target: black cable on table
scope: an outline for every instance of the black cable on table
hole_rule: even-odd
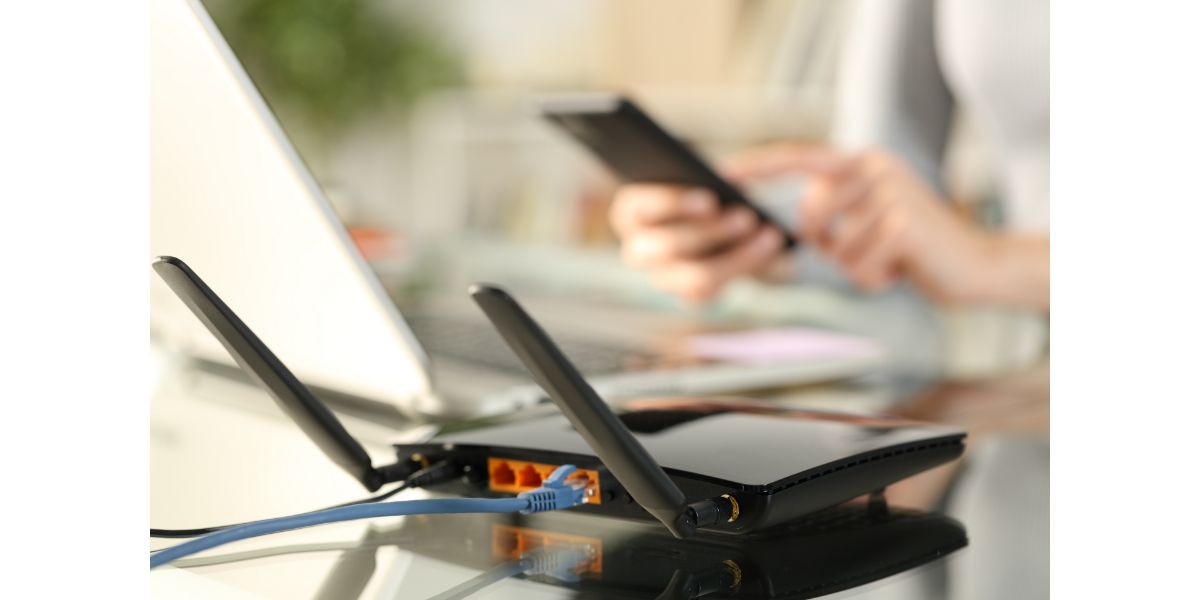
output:
[[[376,503],[390,498],[407,489],[415,488],[445,480],[457,474],[448,461],[442,461],[423,469],[419,470],[396,487],[386,492],[365,498],[322,508],[317,510],[325,510],[363,504]],[[202,536],[232,527],[239,526],[246,523],[238,523],[218,526],[190,529],[150,529],[150,537],[157,538],[186,538]]]

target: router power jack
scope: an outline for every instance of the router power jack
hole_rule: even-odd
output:
[[[688,508],[694,516],[695,527],[704,527],[713,526],[723,523],[734,523],[741,515],[740,507],[737,501],[732,495],[725,494],[721,496],[690,504]]]

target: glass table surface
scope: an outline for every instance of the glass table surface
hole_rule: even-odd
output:
[[[677,541],[660,524],[567,513],[529,515],[439,515],[389,518],[314,527],[222,546],[149,573],[155,598],[801,598],[824,597],[903,598],[1048,598],[1048,364],[1021,373],[974,383],[946,382],[923,386],[889,409],[900,416],[960,426],[970,432],[965,459],[893,485],[880,497],[844,504],[763,535],[735,536],[709,533]],[[268,410],[247,409],[249,398],[263,395],[252,387],[173,375],[156,393],[151,422],[151,522],[158,527],[196,526],[298,512],[364,495],[288,422]],[[778,398],[781,403],[809,406],[848,404],[858,392],[843,388],[835,390],[805,390]],[[389,446],[351,421],[348,425],[376,457]],[[410,489],[396,499],[431,497],[431,492]],[[151,539],[151,549],[172,545],[179,540]]]

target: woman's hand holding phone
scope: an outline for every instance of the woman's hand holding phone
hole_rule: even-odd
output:
[[[792,256],[784,252],[783,237],[776,225],[761,222],[749,209],[737,206],[722,209],[713,193],[706,189],[654,184],[626,184],[619,188],[611,206],[610,221],[621,242],[623,259],[631,266],[649,271],[656,285],[668,292],[694,302],[712,299],[729,281],[746,276],[774,279],[788,270]],[[721,175],[732,183],[744,184],[755,178],[791,172],[819,173],[830,172],[842,164],[841,156],[826,151],[796,152],[797,145],[755,148],[734,157],[721,168]]]
[[[835,263],[860,289],[882,291],[904,276],[914,282],[930,297],[945,302],[994,301],[1048,307],[1048,244],[1044,238],[990,234],[957,213],[899,159],[880,150],[849,154],[819,146],[781,144],[748,150],[726,163],[721,175],[738,184],[757,178],[799,173],[808,177],[808,192],[799,205],[800,231],[794,232]],[[660,288],[689,300],[700,301],[714,297],[726,283],[741,276],[762,276],[786,259],[778,230],[755,220],[744,207],[721,210],[711,192],[674,186],[633,184],[620,187],[612,206],[611,221],[622,242],[623,259],[632,266],[649,270]]]
[[[699,301],[711,298],[730,280],[745,274],[757,273],[779,262],[784,250],[797,244],[791,233],[753,205],[741,192],[709,167],[702,158],[660,126],[629,99],[617,95],[602,93],[594,94],[572,94],[542,99],[540,107],[543,116],[592,152],[628,185],[621,187],[610,212],[612,224],[623,241],[624,257],[632,265],[650,270],[659,286],[688,300]]]
[[[691,301],[702,301],[712,298],[730,281],[741,276],[767,273],[786,258],[782,251],[785,245],[784,237],[775,225],[762,223],[750,209],[739,205],[723,210],[712,192],[707,189],[655,184],[628,184],[619,188],[610,211],[611,224],[622,242],[622,257],[630,265],[650,272],[657,287]]]

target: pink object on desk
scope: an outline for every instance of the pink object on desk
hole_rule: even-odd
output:
[[[698,335],[687,340],[692,354],[706,358],[753,364],[765,364],[823,359],[865,358],[882,356],[883,350],[879,344],[867,338],[816,329],[795,327],[764,329],[727,333]]]

